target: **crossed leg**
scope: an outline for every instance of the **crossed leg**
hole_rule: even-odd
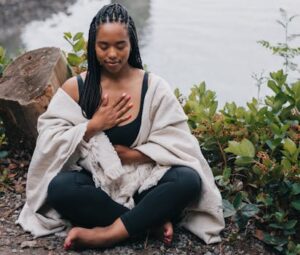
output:
[[[64,244],[66,249],[76,246],[93,247],[109,247],[131,236],[139,233],[156,226],[156,231],[165,243],[171,243],[173,236],[173,227],[171,221],[177,218],[185,207],[200,194],[201,185],[201,181],[198,175],[193,169],[180,166],[174,166],[166,173],[156,186],[139,194],[135,194],[134,198],[137,205],[131,210],[115,202],[105,193],[100,188],[95,188],[91,177],[89,173],[85,171],[77,172],[73,171],[67,172],[63,172],[57,175],[50,184],[48,190],[48,203],[66,218],[79,227],[75,227],[69,232]],[[76,203],[72,202],[76,198]]]

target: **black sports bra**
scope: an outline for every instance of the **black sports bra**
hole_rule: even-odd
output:
[[[141,99],[139,112],[137,117],[131,122],[125,125],[121,126],[116,126],[110,129],[104,131],[110,140],[112,144],[116,144],[123,145],[129,147],[135,140],[139,132],[141,123],[144,100],[148,87],[148,74],[149,73],[145,72],[143,80],[141,95]],[[81,96],[83,91],[84,83],[81,76],[79,75],[78,74],[77,79],[79,91],[79,97]]]

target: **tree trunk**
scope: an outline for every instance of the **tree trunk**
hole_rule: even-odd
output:
[[[28,147],[33,150],[37,136],[37,119],[46,109],[52,97],[57,90],[72,73],[68,66],[64,56],[59,48],[41,48],[24,54],[19,57],[5,69],[4,75],[0,80],[0,116],[3,121],[8,141],[10,145],[19,147],[20,145]]]

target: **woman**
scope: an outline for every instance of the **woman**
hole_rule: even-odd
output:
[[[39,136],[37,145],[29,171],[27,186],[27,201],[18,221],[25,229],[37,236],[60,231],[69,221],[73,228],[69,231],[64,243],[65,250],[76,246],[95,247],[104,247],[111,246],[125,239],[149,229],[154,229],[159,232],[164,243],[170,244],[173,236],[173,223],[179,221],[191,231],[197,234],[208,243],[220,241],[219,234],[224,225],[222,214],[221,197],[214,183],[212,174],[198,147],[196,139],[191,135],[186,123],[187,119],[177,101],[164,80],[143,70],[134,23],[124,7],[118,4],[111,4],[103,7],[93,19],[90,27],[88,43],[88,68],[87,72],[67,80],[52,100],[47,111],[40,117],[38,125]],[[86,121],[76,113],[72,119],[73,110],[66,114],[68,106],[59,108],[59,104],[73,106],[68,97],[79,104]],[[34,229],[28,225],[29,219],[40,226]],[[106,154],[111,157],[111,161],[105,162]],[[32,180],[42,180],[39,186]],[[120,158],[121,164],[112,167]],[[53,141],[45,145],[50,136]],[[42,160],[46,154],[48,163]],[[41,161],[45,171],[41,172]],[[185,210],[186,218],[181,219]],[[118,156],[113,160],[114,153]]]

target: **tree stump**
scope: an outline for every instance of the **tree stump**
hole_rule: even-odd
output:
[[[2,118],[8,140],[10,146],[25,146],[30,149],[34,148],[37,136],[37,119],[47,108],[52,97],[65,80],[70,77],[72,73],[66,62],[65,58],[60,49],[51,47],[47,48],[42,48],[28,52],[20,56],[9,65],[5,71],[3,76],[0,80],[0,117]]]

